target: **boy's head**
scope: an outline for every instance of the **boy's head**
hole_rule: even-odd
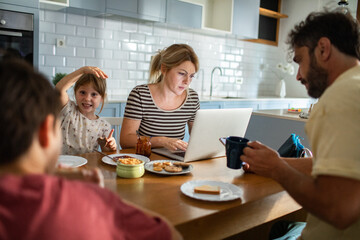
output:
[[[93,74],[83,74],[75,84],[74,89],[75,97],[80,87],[86,85],[90,85],[101,97],[102,98],[101,101],[102,104],[101,109],[99,113],[102,111],[104,105],[104,101],[106,94],[106,79],[103,79],[98,77]]]
[[[57,118],[61,108],[59,92],[53,88],[49,81],[41,74],[37,72],[23,60],[9,60],[0,62],[0,102],[1,106],[0,111],[0,122],[1,136],[2,140],[0,146],[0,165],[10,164],[28,152],[33,143],[39,142],[39,145],[46,145],[47,141],[44,142],[47,132],[43,131],[46,121],[49,117],[54,119],[51,127],[55,129],[57,124]]]

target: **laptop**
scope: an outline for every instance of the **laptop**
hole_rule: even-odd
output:
[[[244,137],[252,112],[252,108],[239,108],[235,109],[201,109],[197,111],[188,145],[186,152],[182,151],[178,151],[172,152],[165,148],[156,148],[152,149],[152,152],[177,160],[187,162],[218,157],[225,156],[225,149],[223,145],[219,140],[220,137],[235,136]]]

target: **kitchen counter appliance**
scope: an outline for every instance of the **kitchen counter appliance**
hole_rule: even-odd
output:
[[[33,56],[34,52],[33,48],[34,38],[34,18],[33,14],[19,12],[13,11],[9,11],[0,9],[0,59],[20,58],[24,59],[33,65]]]

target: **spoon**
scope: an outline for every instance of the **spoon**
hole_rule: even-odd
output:
[[[105,156],[111,159],[115,162],[117,163],[118,161],[114,158],[104,153],[97,150],[94,150],[97,152],[104,156]]]

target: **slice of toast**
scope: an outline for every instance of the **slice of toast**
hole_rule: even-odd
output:
[[[219,195],[220,193],[221,188],[219,186],[205,185],[200,185],[202,186],[197,186],[194,188],[194,192],[196,193],[209,194]]]

